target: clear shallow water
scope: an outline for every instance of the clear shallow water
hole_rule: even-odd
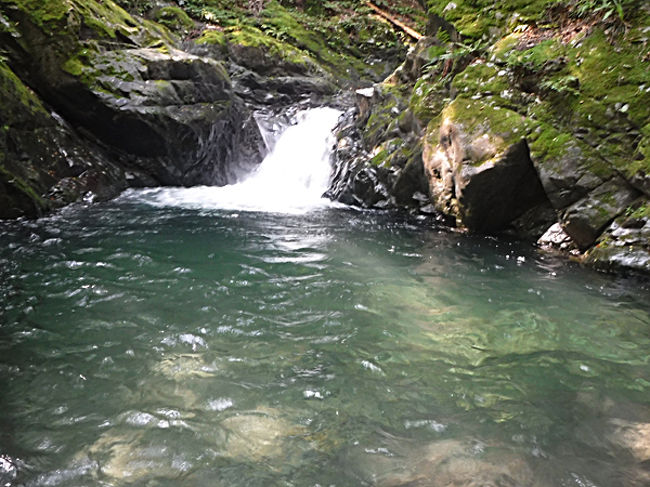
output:
[[[395,216],[326,209],[299,215],[154,207],[133,196],[90,207],[72,207],[46,220],[2,224],[0,243],[0,410],[0,480],[9,485],[114,486],[353,485],[646,486],[650,413],[650,316],[649,289],[641,282],[600,275],[517,244],[450,233]]]

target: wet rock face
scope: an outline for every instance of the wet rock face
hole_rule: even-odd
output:
[[[221,63],[208,58],[201,58],[173,48],[161,49],[142,48],[110,51],[91,56],[74,81],[63,80],[54,97],[67,117],[90,131],[99,139],[132,157],[133,163],[165,185],[225,184],[236,181],[239,173],[245,172],[262,159],[263,142],[252,116],[232,94],[229,77]]]
[[[646,206],[640,206],[637,210],[628,215],[624,214],[613,221],[600,236],[595,246],[586,253],[586,261],[599,268],[630,268],[645,272],[650,272],[650,217]]]
[[[326,196],[346,204],[369,208],[403,208],[424,213],[433,213],[428,194],[428,185],[423,166],[420,136],[421,128],[417,120],[400,99],[381,86],[356,90],[353,108],[349,109],[339,126],[337,146],[334,155],[334,172],[331,184]]]
[[[126,186],[126,174],[120,166],[110,160],[102,149],[82,139],[55,113],[48,112],[36,95],[4,63],[0,63],[0,118],[3,124],[0,134],[0,218],[11,218],[24,215],[37,216],[47,211],[86,196],[93,199],[103,200],[114,196]],[[129,175],[135,183],[147,179],[144,175],[133,172]]]

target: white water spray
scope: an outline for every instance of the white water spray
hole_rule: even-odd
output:
[[[127,199],[135,196],[137,200],[157,206],[167,206],[197,209],[219,209],[287,213],[304,213],[314,209],[332,206],[332,202],[322,197],[328,186],[331,169],[330,159],[333,143],[332,131],[341,113],[335,109],[323,107],[298,113],[298,123],[286,129],[277,141],[272,151],[264,160],[254,173],[241,183],[222,187],[201,186],[189,188],[160,188],[126,192]]]

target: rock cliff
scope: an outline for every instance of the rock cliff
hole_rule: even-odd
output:
[[[339,134],[338,169],[330,193],[333,198],[367,207],[404,207],[423,212],[440,211],[453,224],[471,231],[514,234],[552,246],[554,242],[590,263],[603,267],[630,267],[650,271],[650,158],[649,145],[650,95],[650,6],[636,2],[603,2],[603,6],[587,8],[587,2],[577,0],[566,2],[515,2],[502,5],[491,2],[428,2],[430,20],[427,35],[410,51],[405,62],[381,84],[357,92],[357,107]]]

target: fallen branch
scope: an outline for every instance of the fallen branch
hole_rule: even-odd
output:
[[[405,24],[381,9],[369,1],[365,1],[366,5],[369,7],[382,17],[389,21],[394,25],[401,29],[407,34],[417,40],[418,40],[424,36]]]

